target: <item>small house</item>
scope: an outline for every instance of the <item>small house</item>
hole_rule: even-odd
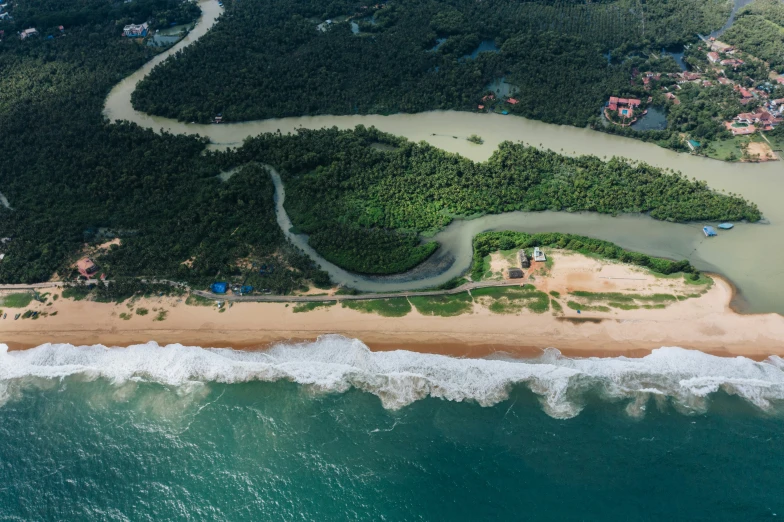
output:
[[[90,258],[86,257],[81,259],[77,262],[77,269],[80,274],[86,278],[89,278],[97,272],[99,267],[95,264]]]
[[[519,250],[517,255],[519,264],[520,264],[521,268],[529,268],[530,266],[530,261],[525,252],[522,248],[521,250]]]
[[[715,64],[721,61],[721,59],[718,53],[716,52],[709,52],[707,55],[708,60],[712,63]]]
[[[534,250],[533,255],[534,261],[539,262],[545,262],[546,260],[546,255],[541,251],[539,247],[535,247]]]
[[[123,36],[131,38],[146,37],[148,30],[148,23],[141,24],[130,24],[125,26],[123,30]]]
[[[24,30],[20,33],[20,39],[23,40],[38,35],[38,33],[37,29],[33,28],[29,28]]]
[[[515,267],[511,267],[504,270],[503,273],[505,279],[519,279],[523,277],[525,272],[520,268]]]

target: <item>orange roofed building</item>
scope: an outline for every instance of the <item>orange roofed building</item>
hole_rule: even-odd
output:
[[[96,264],[89,258],[86,257],[81,259],[77,263],[77,269],[82,276],[89,278],[97,272],[98,268]]]

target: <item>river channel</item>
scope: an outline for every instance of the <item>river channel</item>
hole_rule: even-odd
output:
[[[735,306],[746,312],[784,312],[784,269],[781,264],[784,252],[784,206],[780,200],[784,191],[784,166],[781,161],[758,164],[722,162],[675,152],[639,141],[585,129],[548,124],[519,117],[451,111],[439,111],[415,114],[300,117],[215,125],[190,124],[142,113],[133,109],[130,99],[137,83],[159,63],[204,35],[223,12],[215,0],[200,2],[203,18],[186,37],[171,49],[159,55],[115,87],[107,97],[104,113],[110,120],[128,120],[148,128],[180,134],[197,134],[208,137],[216,147],[240,146],[244,138],[266,132],[290,132],[300,128],[316,129],[326,127],[350,128],[362,124],[415,141],[422,141],[477,161],[485,161],[503,140],[521,142],[569,155],[593,154],[602,157],[621,156],[660,167],[673,169],[706,182],[716,190],[737,193],[758,204],[766,219],[766,224],[736,224],[735,228],[708,240],[702,235],[701,224],[676,224],[658,221],[639,215],[613,217],[591,213],[517,212],[487,216],[468,221],[456,221],[434,237],[442,246],[427,265],[412,273],[386,278],[371,278],[349,273],[327,262],[308,246],[304,237],[289,233],[283,204],[282,184],[277,180],[278,220],[286,234],[326,269],[334,280],[364,291],[390,291],[421,288],[440,284],[465,271],[470,265],[471,239],[476,233],[487,230],[548,231],[575,233],[611,241],[623,247],[657,256],[690,260],[698,269],[719,273],[732,281],[738,289]],[[470,143],[464,138],[476,133],[485,140],[481,145]]]

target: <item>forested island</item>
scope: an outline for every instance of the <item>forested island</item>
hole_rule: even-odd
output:
[[[477,163],[423,143],[417,144],[361,125],[351,132],[336,129],[302,130],[293,135],[267,134],[248,140],[235,156],[243,162],[258,161],[273,165],[281,171],[286,187],[286,209],[297,229],[310,235],[309,243],[327,259],[351,271],[372,274],[396,273],[414,267],[435,250],[435,243],[420,244],[417,234],[437,231],[456,218],[518,210],[591,211],[608,214],[647,213],[657,219],[679,222],[720,219],[758,221],[761,216],[756,206],[740,197],[716,193],[703,182],[690,181],[680,174],[616,158],[606,161],[593,156],[573,158],[519,144],[504,142],[487,162]]]

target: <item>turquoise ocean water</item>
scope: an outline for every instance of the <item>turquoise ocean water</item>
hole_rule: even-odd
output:
[[[784,516],[784,361],[775,357],[759,363],[742,358],[723,359],[675,348],[661,349],[643,359],[568,359],[551,350],[538,360],[458,360],[403,352],[371,353],[358,341],[331,336],[310,344],[281,346],[261,354],[151,344],[124,349],[46,345],[26,352],[0,353],[0,520],[776,520]]]

